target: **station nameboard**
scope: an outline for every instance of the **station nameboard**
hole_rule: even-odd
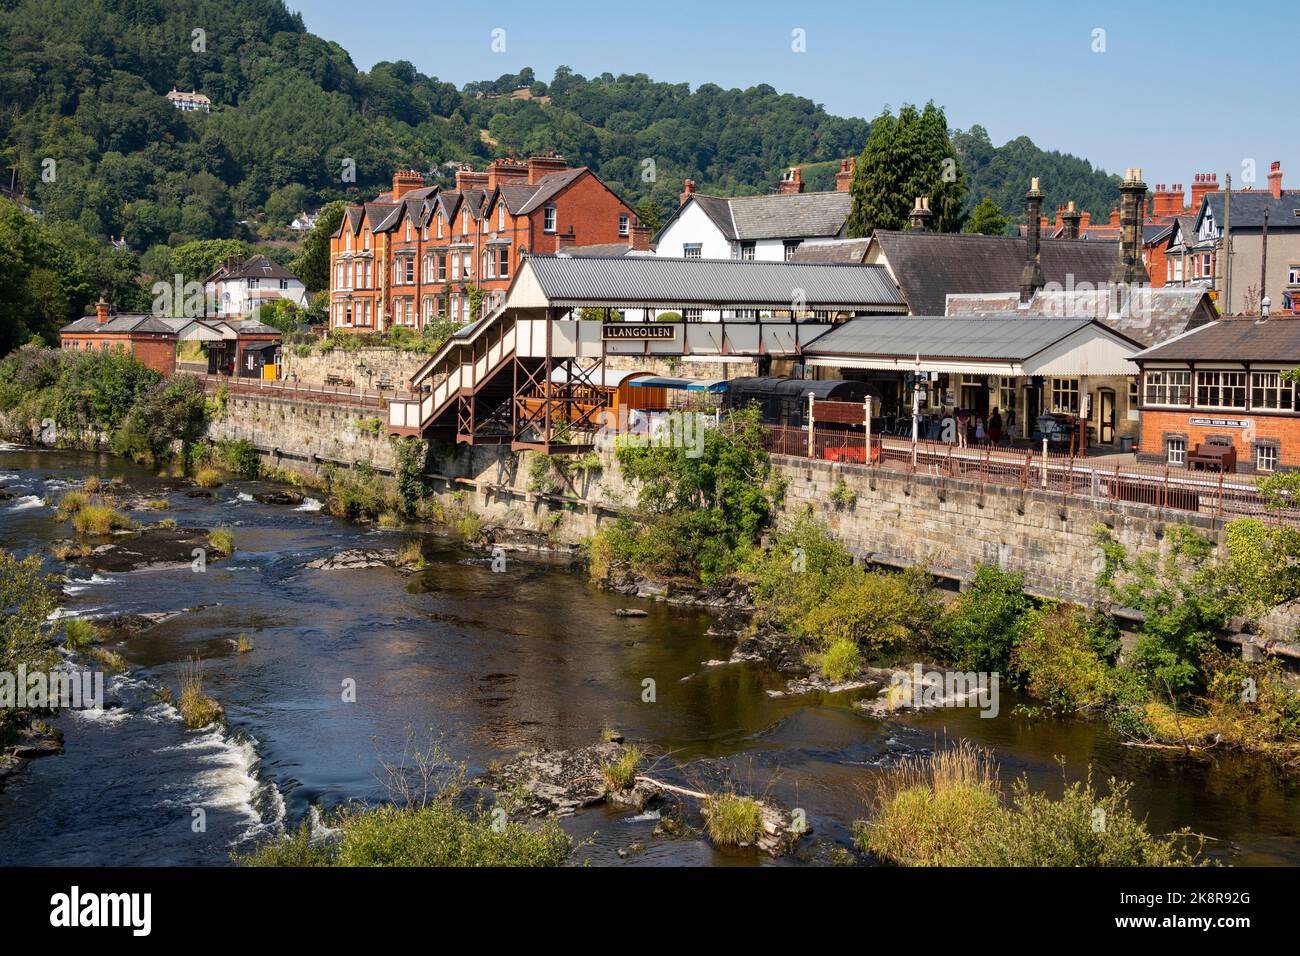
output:
[[[1232,428],[1248,428],[1252,424],[1251,420],[1245,419],[1213,418],[1193,417],[1189,419],[1189,425]]]
[[[670,323],[654,323],[650,322],[634,323],[624,322],[620,323],[602,323],[602,340],[662,340],[675,338],[675,326]]]

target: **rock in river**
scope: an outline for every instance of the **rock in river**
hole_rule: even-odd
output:
[[[306,567],[312,569],[330,570],[349,569],[359,569],[396,566],[398,562],[398,554],[396,550],[348,549],[327,557],[309,562]]]

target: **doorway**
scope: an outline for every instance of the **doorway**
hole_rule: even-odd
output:
[[[1116,428],[1116,394],[1113,389],[1103,388],[1098,390],[1098,437],[1099,443],[1109,445],[1114,444]]]

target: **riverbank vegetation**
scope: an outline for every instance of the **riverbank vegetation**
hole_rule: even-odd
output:
[[[0,548],[0,639],[0,672],[17,676],[20,667],[31,673],[50,670],[58,661],[55,645],[56,624],[50,619],[59,604],[58,578],[43,572],[39,556],[20,558]],[[39,713],[30,709],[18,708],[11,703],[0,707],[0,748],[11,744]]]
[[[477,867],[546,867],[563,865],[575,845],[553,816],[531,825],[510,819],[511,807],[507,801],[491,806],[470,786],[464,765],[451,764],[438,748],[408,754],[399,767],[385,764],[390,802],[375,806],[345,806],[330,816],[319,834],[308,823],[235,860],[245,866],[299,867],[340,866]]]
[[[0,361],[0,411],[10,424],[13,439],[28,440],[37,433],[46,444],[87,449],[107,448],[140,462],[155,464],[169,460],[178,441],[182,447],[200,439],[207,424],[203,392],[196,380],[184,375],[166,379],[128,354],[115,352],[72,352],[36,346],[24,346]]]
[[[874,816],[854,826],[856,847],[885,861],[904,866],[1074,867],[1189,866],[1200,862],[1201,840],[1187,829],[1167,836],[1151,834],[1127,804],[1130,785],[1111,779],[1103,792],[1095,786],[1090,773],[1083,781],[1067,782],[1061,799],[1032,791],[1024,777],[1014,783],[1005,797],[999,781],[999,769],[991,752],[963,741],[922,756],[909,757],[877,775],[868,799]]]
[[[769,457],[763,447],[763,431],[756,408],[727,413],[716,427],[700,427],[701,435],[676,435],[664,445],[649,446],[621,439],[615,455],[625,477],[638,488],[634,514],[618,519],[595,536],[589,547],[594,575],[601,576],[618,562],[639,573],[712,584],[739,569],[769,521],[782,489],[773,477]],[[699,454],[687,450],[694,443]]]

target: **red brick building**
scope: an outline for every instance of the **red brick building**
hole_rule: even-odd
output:
[[[157,316],[139,313],[118,313],[101,297],[96,307],[96,314],[75,320],[60,330],[61,349],[72,352],[115,352],[127,354],[164,375],[171,375],[178,365],[178,342],[190,343],[190,352],[180,360],[182,365],[193,365],[191,371],[259,378],[265,365],[274,364],[281,337],[279,330],[254,320],[228,320]]]
[[[649,235],[632,210],[587,167],[569,168],[561,155],[548,154],[521,161],[497,158],[483,172],[464,167],[457,171],[454,190],[426,186],[420,173],[410,170],[396,172],[391,190],[366,203],[349,206],[331,244],[330,326],[336,329],[383,331],[398,325],[418,329],[438,320],[471,321],[471,290],[483,290],[482,314],[501,300],[524,255],[600,248],[601,255],[649,249]]]
[[[1296,400],[1296,385],[1281,374],[1300,365],[1300,316],[1276,316],[1261,322],[1257,316],[1218,319],[1134,356],[1140,369],[1141,421],[1140,457],[1184,467],[1202,443],[1222,443],[1234,447],[1237,471],[1262,473],[1300,468],[1300,408]]]
[[[113,351],[131,354],[138,361],[165,375],[171,374],[175,365],[176,320],[167,320],[147,314],[119,314],[101,297],[96,307],[96,314],[77,319],[60,330],[61,348],[76,352]],[[180,324],[189,324],[193,319],[183,319]]]

